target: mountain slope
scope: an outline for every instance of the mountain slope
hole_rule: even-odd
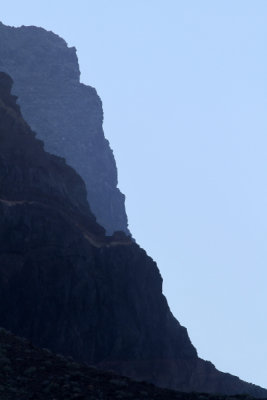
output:
[[[136,382],[129,379],[110,372],[106,372],[90,367],[76,363],[71,359],[67,359],[60,355],[56,355],[45,349],[41,349],[34,346],[28,341],[24,339],[16,337],[10,333],[0,328],[0,392],[1,400],[13,400],[14,398],[22,400],[47,400],[53,398],[60,400],[72,399],[89,400],[105,400],[126,398],[152,400],[237,400],[237,397],[232,397],[212,396],[208,394],[204,394],[175,392],[170,390],[157,388],[153,385],[143,382]],[[249,400],[247,396],[238,396],[239,400]]]
[[[135,243],[123,233],[108,237],[104,235],[104,229],[98,225],[87,203],[84,183],[74,170],[62,159],[45,152],[42,145],[22,118],[14,96],[10,95],[12,79],[4,73],[0,73],[0,292],[3,300],[0,304],[0,325],[21,336],[27,337],[36,344],[73,357],[79,361],[83,361],[139,379],[146,380],[161,386],[187,391],[203,391],[229,394],[236,393],[247,393],[260,397],[267,397],[266,390],[244,382],[228,374],[221,373],[210,363],[199,359],[185,329],[175,320],[162,293],[162,280],[155,262]]]
[[[42,139],[48,152],[65,158],[69,164],[80,174],[86,185],[89,203],[98,221],[106,230],[108,234],[121,230],[129,233],[127,226],[127,218],[124,203],[125,197],[117,187],[117,171],[113,153],[109,146],[109,142],[105,139],[102,126],[103,118],[103,113],[101,101],[94,88],[81,84],[79,67],[75,48],[68,48],[66,42],[58,36],[41,28],[33,27],[27,27],[15,28],[6,26],[0,23],[0,70],[9,73],[15,81],[14,91],[18,96],[23,116],[36,133],[38,138]]]

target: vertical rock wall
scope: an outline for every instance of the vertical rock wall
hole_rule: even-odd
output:
[[[88,199],[90,206],[98,221],[106,230],[107,234],[111,234],[115,231],[123,231],[129,233],[127,226],[127,218],[124,205],[125,197],[117,187],[117,171],[114,157],[108,141],[105,139],[102,126],[103,118],[102,103],[95,89],[80,83],[80,72],[75,48],[69,48],[64,40],[53,33],[37,27],[23,27],[18,28],[8,27],[0,23],[0,70],[9,73],[14,81],[13,91],[17,95],[23,116],[40,139],[44,141],[46,150],[51,153],[65,158],[68,164],[74,168],[82,177],[86,185]]]

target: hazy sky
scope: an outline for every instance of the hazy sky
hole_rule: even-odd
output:
[[[130,229],[137,240],[157,262],[164,279],[164,291],[174,314],[180,322],[188,328],[190,337],[202,358],[210,360],[221,370],[230,372],[246,380],[267,387],[267,270],[267,194],[266,175],[267,145],[266,130],[267,82],[266,78],[267,0],[88,0],[64,1],[58,0],[9,0],[1,3],[1,21],[10,25],[37,25],[53,31],[77,48],[83,82],[95,86],[104,104],[105,133],[114,151],[119,172],[119,186],[126,195]]]

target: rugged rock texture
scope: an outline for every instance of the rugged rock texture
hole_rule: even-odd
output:
[[[27,340],[19,338],[0,328],[0,394],[1,400],[12,400],[16,399],[25,400],[49,400],[54,399],[61,400],[108,400],[112,399],[153,400],[252,400],[254,397],[242,396],[234,397],[218,396],[206,394],[176,392],[166,389],[161,389],[151,384],[133,381],[128,378],[76,363],[59,355],[55,355],[48,350],[35,347]]]
[[[117,171],[113,154],[102,130],[103,114],[101,101],[94,88],[79,83],[80,73],[75,48],[68,48],[66,42],[58,36],[41,28],[33,27],[24,27],[16,28],[8,27],[0,23],[0,71],[4,71],[10,74],[14,80],[14,93],[18,94],[23,117],[37,134],[37,137],[44,141],[46,150],[51,153],[65,158],[70,165],[80,174],[86,185],[89,203],[98,221],[106,230],[108,234],[121,230],[128,233],[127,220],[124,203],[124,196],[117,187]]]
[[[10,95],[12,80],[4,73],[0,73],[0,291],[2,300],[0,304],[0,325],[21,336],[27,337],[35,343],[74,358],[139,379],[147,380],[158,385],[186,391],[201,391],[223,393],[247,393],[260,397],[267,397],[267,392],[263,389],[241,381],[231,375],[218,372],[212,364],[199,359],[188,337],[186,329],[175,320],[162,293],[162,280],[156,265],[139,246],[123,233],[105,237],[103,229],[97,223],[87,204],[85,187],[82,180],[72,168],[66,165],[65,161],[44,151],[42,142],[37,139],[22,118],[14,96]]]

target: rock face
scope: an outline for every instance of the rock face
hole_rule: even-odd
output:
[[[79,67],[75,48],[68,48],[66,42],[58,36],[41,28],[33,27],[24,27],[16,28],[8,27],[0,23],[0,71],[4,71],[10,74],[14,80],[14,91],[19,97],[19,102],[24,119],[44,142],[46,150],[51,153],[63,157],[81,176],[85,182],[90,206],[98,221],[106,230],[108,235],[116,231],[125,231],[128,235],[127,220],[124,203],[125,197],[117,187],[117,170],[113,154],[102,130],[103,114],[101,101],[94,88],[81,84]]]
[[[105,236],[103,228],[98,225],[87,203],[85,185],[78,175],[63,159],[45,152],[41,141],[36,139],[32,131],[22,118],[14,96],[10,94],[12,79],[4,73],[0,73],[0,291],[2,300],[0,304],[0,325],[21,336],[27,337],[36,344],[89,363],[162,386],[185,391],[202,391],[228,394],[235,393],[247,393],[260,397],[267,397],[267,391],[216,370],[211,363],[199,359],[185,329],[175,320],[162,293],[162,280],[155,262],[138,245],[125,235]]]

